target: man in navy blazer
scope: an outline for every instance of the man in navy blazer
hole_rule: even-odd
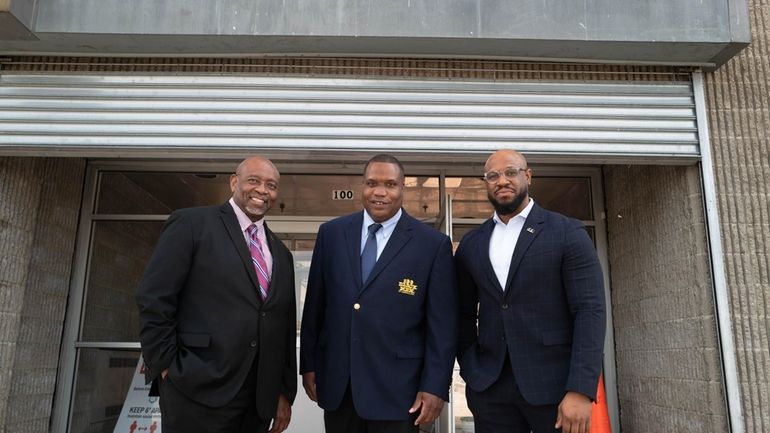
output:
[[[541,208],[527,196],[532,174],[523,155],[511,150],[499,150],[486,161],[485,174],[489,198],[495,209],[495,216],[462,239],[456,254],[456,263],[460,296],[460,327],[458,357],[462,376],[466,382],[466,398],[474,417],[476,433],[556,432],[587,433],[590,425],[591,405],[595,397],[602,364],[605,329],[605,303],[602,271],[593,244],[581,222]]]
[[[365,169],[362,196],[364,211],[335,219],[322,225],[319,230],[312,259],[301,330],[300,371],[307,395],[323,409],[326,431],[332,433],[417,433],[419,424],[432,422],[437,418],[448,395],[456,349],[457,327],[457,293],[450,238],[410,216],[401,208],[404,188],[404,172],[401,163],[391,155],[377,155],[368,162]]]

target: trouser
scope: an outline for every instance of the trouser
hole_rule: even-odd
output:
[[[416,433],[420,430],[414,423],[417,417],[417,412],[408,420],[398,421],[366,420],[361,418],[357,413],[353,403],[350,385],[348,385],[346,392],[338,409],[334,411],[325,411],[324,415],[325,429],[327,433]]]
[[[256,380],[257,362],[256,357],[254,363],[243,385],[232,401],[222,407],[213,408],[194,401],[182,393],[178,389],[169,378],[159,380],[159,385],[162,433],[267,433],[271,421],[259,418],[256,407]]]
[[[554,426],[556,422],[558,410],[558,404],[550,405],[532,405],[526,402],[516,382],[508,356],[506,354],[506,360],[499,378],[493,385],[481,392],[476,392],[466,385],[466,397],[469,408],[474,415],[475,433],[547,433],[560,432]]]

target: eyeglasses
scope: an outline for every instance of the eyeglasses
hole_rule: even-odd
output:
[[[514,179],[520,172],[528,170],[525,168],[507,167],[502,173],[495,171],[491,171],[484,173],[483,179],[490,184],[495,183],[499,180],[501,175],[510,180]]]

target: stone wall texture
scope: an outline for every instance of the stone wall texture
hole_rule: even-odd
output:
[[[749,0],[749,7],[752,32],[752,44],[740,54],[714,73],[705,74],[705,87],[710,130],[710,139],[714,154],[714,165],[725,267],[733,326],[743,416],[746,433],[770,432],[770,135],[770,0]]]
[[[628,433],[710,432],[719,433],[728,431],[710,268],[699,171],[697,166],[676,167],[666,166],[604,166],[610,269],[618,394],[622,432]]]
[[[0,425],[3,431],[19,433],[47,432],[55,387],[61,338],[70,282],[71,267],[82,194],[85,160],[58,158],[14,158],[2,157],[0,161],[0,373]]]

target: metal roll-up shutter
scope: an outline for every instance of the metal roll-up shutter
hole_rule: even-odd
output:
[[[6,73],[0,76],[0,152],[5,154],[66,153],[89,156],[113,155],[116,150],[123,156],[186,155],[242,150],[298,149],[327,151],[376,150],[423,152],[485,152],[502,147],[514,147],[529,154],[601,156],[602,160],[627,160],[642,156],[675,161],[695,160],[700,156],[692,84],[688,82],[527,81],[513,82],[442,80],[224,76],[220,75],[71,75]]]

